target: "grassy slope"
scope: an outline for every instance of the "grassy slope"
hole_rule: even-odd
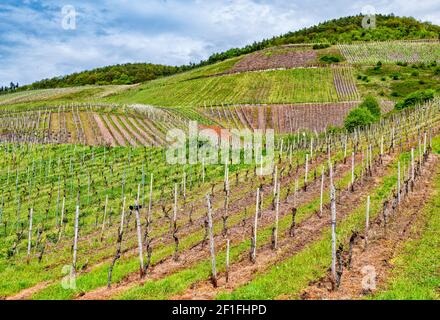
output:
[[[362,94],[373,94],[383,99],[396,100],[401,99],[414,91],[429,89],[433,89],[440,92],[440,67],[423,65],[419,65],[399,66],[395,64],[388,64],[378,68],[357,65],[355,75],[358,79],[358,87]]]
[[[432,198],[426,205],[423,211],[426,221],[420,238],[408,241],[405,245],[402,251],[394,260],[394,267],[391,278],[389,281],[388,288],[373,297],[373,299],[385,299],[402,300],[415,299],[419,300],[440,299],[440,295],[438,289],[440,286],[440,239],[439,231],[440,227],[440,172],[438,167],[435,180],[436,192]],[[440,145],[437,145],[437,153],[440,153]]]
[[[333,83],[333,77],[330,69],[293,69],[289,70],[245,73],[193,79],[192,80],[180,79],[176,77],[165,78],[147,83],[138,88],[111,98],[109,102],[140,103],[164,106],[189,106],[216,105],[238,103],[284,103],[307,102],[320,102],[337,101],[337,95]]]

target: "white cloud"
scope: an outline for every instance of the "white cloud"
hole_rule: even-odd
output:
[[[359,13],[364,5],[373,5],[380,13],[389,13],[393,12],[397,15],[412,15],[419,19],[440,23],[440,2],[436,0],[428,0],[413,2],[398,0],[345,1],[334,0],[330,7],[325,0],[312,1],[252,0],[146,0],[57,1],[53,0],[29,1],[25,4],[18,5],[12,0],[5,0],[0,6],[0,29],[3,30],[0,40],[0,84],[8,83],[12,80],[27,83],[41,79],[111,64],[131,62],[148,62],[178,65],[205,59],[212,53],[243,45],[321,22],[330,19]],[[72,32],[61,29],[61,6],[73,3],[78,12],[77,29]]]

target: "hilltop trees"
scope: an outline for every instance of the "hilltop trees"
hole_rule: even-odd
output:
[[[188,69],[187,66],[178,67],[153,64],[139,63],[130,63],[128,64],[109,66],[64,76],[41,80],[30,85],[23,87],[23,89],[42,89],[60,87],[65,87],[89,85],[111,85],[109,84],[124,85],[138,83],[156,79],[158,77],[171,75]]]
[[[12,81],[9,86],[0,86],[0,94],[3,94],[15,91],[19,88],[19,86],[18,81],[15,85]]]

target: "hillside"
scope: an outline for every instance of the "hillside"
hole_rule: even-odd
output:
[[[181,72],[257,51],[267,48],[288,44],[313,43],[328,43],[332,44],[343,43],[351,43],[355,41],[379,41],[425,39],[440,39],[440,26],[434,25],[428,22],[422,22],[410,17],[399,17],[392,15],[377,15],[376,26],[375,30],[364,30],[361,25],[363,15],[356,15],[327,21],[314,26],[260,41],[241,48],[233,48],[221,53],[214,53],[206,60],[177,67],[142,63],[109,66],[39,81],[23,87],[21,90],[34,89],[41,89],[88,85],[131,84],[138,83]]]
[[[59,87],[12,92],[0,96],[0,300],[78,300],[281,299],[438,299],[440,260],[439,246],[440,130],[440,41],[433,39],[439,27],[409,19],[380,15],[378,30],[364,33],[358,28],[359,17],[343,18],[220,55],[200,65],[181,68],[138,65],[115,66],[45,81],[35,85]],[[251,146],[243,139],[243,149],[214,149],[217,141],[223,147],[235,133],[226,133],[211,141],[186,139],[191,119],[197,121],[197,130],[210,129],[217,134],[222,129],[275,130],[272,149],[270,136],[264,137],[267,144]],[[180,163],[170,160],[171,132],[185,143],[178,152]],[[135,84],[113,85],[141,71],[143,80]],[[365,268],[378,274],[372,286],[364,284]],[[186,158],[196,146],[196,162]],[[238,163],[222,157],[238,155]],[[307,42],[327,42],[319,47]],[[270,169],[263,175],[263,165]],[[258,133],[250,140],[256,143]]]

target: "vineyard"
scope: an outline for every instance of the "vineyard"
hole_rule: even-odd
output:
[[[440,63],[440,43],[437,41],[424,42],[426,41],[392,41],[388,42],[372,42],[356,44],[341,44],[337,46],[348,62],[355,64],[368,64],[372,65],[378,62],[387,63],[394,63],[398,62],[405,63],[430,63],[435,62]]]
[[[176,106],[191,107],[227,104],[257,104],[262,103],[273,104],[313,102],[330,102],[349,101],[358,97],[354,82],[355,80],[349,68],[343,67],[342,69],[336,68],[301,68],[286,70],[254,72],[216,76],[175,82],[171,77],[153,81],[141,86],[134,91],[116,96],[110,100],[125,103],[141,103],[159,106]]]
[[[182,72],[133,85],[107,85],[20,91],[0,95],[0,300],[77,300],[146,299],[150,300],[215,299],[439,299],[438,286],[440,263],[438,228],[440,224],[438,216],[440,181],[440,100],[435,90],[404,97],[414,88],[430,89],[439,76],[436,63],[440,62],[439,41],[374,42],[331,45],[326,43],[308,44],[286,44],[247,51],[238,56],[232,51],[214,57],[216,62],[181,67]],[[176,133],[185,146],[176,152],[181,164],[169,162],[171,135]],[[190,140],[194,121],[198,130],[207,129],[220,135],[211,139]],[[352,114],[359,118],[366,114],[367,124],[350,127],[345,123]],[[242,149],[237,153],[228,143],[237,141]],[[409,106],[399,111],[395,104],[404,100]],[[208,155],[205,150],[219,146],[225,148]],[[272,165],[268,174],[263,176],[263,166]],[[420,67],[406,64],[429,63]],[[228,157],[238,156],[238,164]],[[254,134],[249,142],[245,133]],[[261,133],[262,146],[257,145]]]
[[[143,105],[134,105],[122,107],[109,104],[72,104],[67,106],[53,107],[38,110],[34,108],[30,111],[0,113],[0,137],[1,141],[16,142],[49,143],[62,144],[71,143],[94,146],[98,145],[113,146],[157,146],[164,145],[166,132],[172,128],[182,128],[186,127],[188,120],[174,112]]]
[[[437,164],[438,157],[430,151],[440,152],[439,128],[439,100],[393,116],[376,125],[347,134],[302,136],[294,134],[291,138],[276,141],[276,166],[270,176],[257,176],[259,164],[235,165],[170,165],[165,163],[165,149],[154,147],[104,147],[6,142],[1,143],[0,177],[1,195],[0,235],[1,251],[0,297],[19,299],[97,299],[262,298],[299,297],[313,279],[323,281],[327,278],[335,280],[334,286],[340,285],[346,273],[346,264],[356,230],[358,247],[361,234],[371,245],[383,241],[388,231],[400,218],[400,203],[412,201],[413,192]],[[365,207],[367,203],[371,229],[365,230]]]
[[[4,106],[18,104],[22,104],[43,101],[45,102],[59,100],[72,100],[77,101],[83,98],[92,99],[99,99],[119,93],[135,86],[87,86],[85,87],[78,87],[54,89],[33,90],[14,93],[6,95],[0,95],[0,106]]]
[[[350,110],[357,106],[358,102],[343,102],[341,103],[331,103],[287,105],[258,105],[254,106],[248,105],[239,105],[199,108],[200,113],[204,115],[209,119],[223,127],[230,128],[251,129],[249,130],[259,129],[263,130],[270,129],[274,129],[276,133],[289,134],[295,133],[299,130],[309,130],[315,132],[322,132],[332,126],[339,126],[343,125],[343,120]],[[321,117],[315,117],[318,113]]]

